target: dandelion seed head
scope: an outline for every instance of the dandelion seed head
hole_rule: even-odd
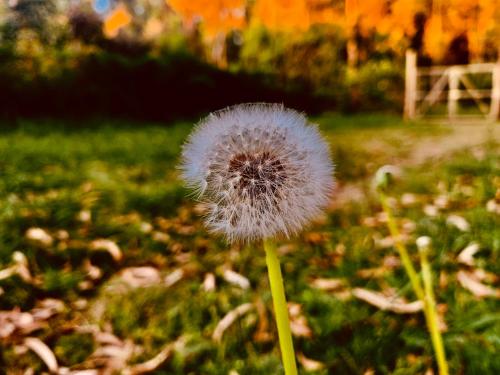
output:
[[[321,137],[315,125],[309,124],[305,116],[281,105],[257,103],[238,105],[213,113],[199,123],[184,146],[182,157],[182,175],[187,184],[195,190],[200,201],[204,202],[207,209],[205,220],[207,226],[211,231],[225,235],[229,241],[251,241],[280,235],[289,236],[297,232],[320,212],[327,204],[334,185],[332,164],[327,144]]]

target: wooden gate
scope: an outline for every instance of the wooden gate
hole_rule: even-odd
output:
[[[411,119],[422,117],[446,117],[451,120],[455,120],[471,118],[495,121],[499,118],[500,106],[500,63],[484,63],[464,65],[424,67],[417,67],[417,57],[414,51],[408,50],[406,54],[405,91],[405,117]],[[475,104],[476,114],[464,113],[460,101],[470,104],[467,108],[471,109],[471,103]],[[477,88],[475,81],[483,80],[486,87]],[[445,111],[441,114],[437,113],[440,105]]]

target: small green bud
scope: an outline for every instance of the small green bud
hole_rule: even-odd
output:
[[[426,236],[422,236],[418,238],[417,238],[416,242],[419,252],[427,253],[428,254],[429,253],[432,242],[432,240],[430,237]]]
[[[396,177],[400,174],[400,170],[396,167],[391,165],[385,165],[378,169],[373,180],[375,188],[378,190],[385,191],[392,185]]]

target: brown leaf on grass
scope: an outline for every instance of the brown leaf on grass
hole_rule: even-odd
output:
[[[434,205],[440,209],[443,210],[448,209],[450,206],[450,200],[449,196],[445,194],[442,194],[435,197],[434,201]]]
[[[466,271],[461,270],[457,274],[457,279],[460,284],[466,289],[473,293],[476,297],[480,298],[491,297],[496,298],[500,298],[500,290],[481,283],[474,274]]]
[[[111,332],[101,331],[100,327],[96,325],[92,324],[93,325],[83,325],[75,327],[75,331],[81,334],[92,334],[95,342],[103,346],[109,345],[114,346],[123,346],[124,342],[112,333]]]
[[[142,222],[139,224],[139,228],[141,232],[147,234],[152,232],[153,230],[153,226],[151,223],[147,222]]]
[[[304,337],[308,338],[312,337],[312,331],[309,326],[306,318],[302,313],[302,305],[295,303],[288,303],[288,309],[290,320],[290,328],[293,335],[297,337]]]
[[[478,252],[480,248],[479,244],[478,244],[474,242],[472,243],[471,243],[463,249],[460,253],[457,258],[458,262],[469,266],[474,266],[474,254]]]
[[[23,336],[31,333],[34,331],[44,327],[47,325],[46,321],[55,315],[64,310],[64,305],[62,301],[54,299],[46,299],[37,303],[37,305],[29,312],[22,312],[17,308],[10,311],[0,311],[0,338],[7,338],[13,335],[18,335]]]
[[[382,249],[389,248],[394,246],[396,242],[396,238],[389,236],[381,238],[379,237],[381,236],[374,235],[373,238],[375,246]],[[409,241],[410,237],[407,233],[401,233],[398,239],[400,242],[405,243]]]
[[[315,288],[321,290],[330,291],[339,289],[343,287],[345,282],[341,279],[333,278],[318,278],[313,280],[312,279],[311,285]]]
[[[144,266],[142,267],[131,267],[123,269],[120,273],[121,280],[128,284],[130,287],[134,288],[145,287],[160,284],[161,280],[160,273],[157,269],[153,267]]]
[[[88,210],[83,210],[79,212],[77,216],[78,221],[82,222],[83,223],[89,223],[91,220],[91,212]]]
[[[149,360],[145,362],[127,367],[122,373],[125,375],[139,375],[153,372],[154,371],[172,357],[172,354],[176,351],[181,350],[185,345],[185,339],[182,337],[173,342],[166,345],[156,356]]]
[[[357,276],[363,279],[367,279],[376,278],[384,276],[387,272],[387,268],[385,267],[375,267],[373,268],[361,269],[356,272]]]
[[[40,357],[47,367],[51,373],[57,373],[59,368],[56,358],[54,354],[50,348],[43,342],[39,338],[29,337],[24,340],[24,345],[27,347]]]
[[[423,210],[424,214],[430,217],[434,217],[438,216],[439,212],[438,208],[437,207],[433,205],[428,204],[424,206]]]
[[[135,352],[136,348],[131,340],[127,340],[118,344],[111,344],[102,346],[96,349],[89,358],[91,363],[96,367],[104,367],[107,371],[103,373],[113,373],[113,371],[121,370],[125,368],[127,362]]]
[[[14,265],[1,270],[0,271],[0,280],[6,279],[17,273],[17,267],[18,266]]]
[[[97,280],[101,278],[102,276],[102,272],[100,268],[92,264],[89,259],[86,259],[83,264],[83,267],[87,273],[87,276],[92,280]]]
[[[261,343],[268,342],[272,340],[272,336],[269,331],[269,322],[265,306],[261,299],[257,297],[255,304],[258,316],[258,324],[257,329],[253,337],[254,341]]]
[[[49,298],[38,302],[36,306],[30,311],[35,321],[47,320],[52,317],[64,311],[65,307],[63,301],[55,299]]]
[[[354,288],[352,291],[353,296],[370,304],[382,310],[386,310],[394,312],[400,314],[408,314],[417,312],[422,310],[423,306],[422,301],[416,301],[409,303],[399,297],[395,296],[386,296],[385,294],[361,288]]]
[[[403,233],[408,234],[412,233],[416,230],[417,226],[415,222],[409,219],[405,219],[407,218],[403,219],[402,218],[401,229]]]
[[[318,245],[323,244],[331,237],[330,233],[324,232],[309,232],[305,234],[305,240],[310,243],[314,245]]]
[[[211,292],[215,291],[216,287],[216,282],[215,275],[211,273],[207,273],[205,276],[202,286],[203,290],[206,292]]]
[[[302,366],[306,372],[318,371],[324,368],[325,366],[323,363],[318,361],[307,358],[304,354],[298,352],[297,357],[298,361]]]
[[[498,202],[496,199],[492,199],[488,201],[486,205],[486,210],[489,212],[494,213],[498,215],[500,215],[500,199]]]
[[[494,273],[486,271],[480,268],[476,268],[471,271],[473,276],[479,281],[493,284],[498,282],[500,278],[500,276]]]
[[[241,305],[227,313],[217,325],[212,335],[212,339],[216,342],[220,342],[225,331],[240,317],[247,313],[253,308],[253,304],[249,303],[246,303]]]
[[[170,241],[170,236],[166,233],[159,231],[155,231],[152,233],[152,237],[153,241],[165,244],[168,244]]]
[[[53,238],[44,229],[40,228],[32,228],[28,229],[25,236],[32,243],[39,246],[46,248],[46,247],[50,247],[53,243]]]
[[[280,256],[283,256],[291,253],[295,251],[296,251],[297,247],[295,244],[289,243],[288,244],[282,245],[278,247],[277,251]]]
[[[244,276],[234,271],[229,269],[225,269],[223,272],[223,276],[224,280],[245,290],[250,288],[250,283],[248,279]]]
[[[16,271],[17,273],[25,282],[30,283],[34,282],[34,281],[29,269],[29,264],[27,258],[24,253],[23,253],[19,251],[15,251],[12,256],[12,258],[15,263],[17,268]]]
[[[90,247],[91,250],[99,251],[106,251],[111,255],[114,260],[118,262],[121,261],[121,260],[123,256],[122,252],[119,247],[115,242],[108,239],[98,239],[91,242]]]
[[[364,217],[361,222],[363,226],[364,226],[372,228],[377,227],[379,224],[376,218],[374,217]]]
[[[449,215],[446,221],[448,225],[450,225],[454,226],[461,231],[465,232],[470,231],[470,225],[467,221],[467,220],[460,216],[456,215]]]
[[[416,195],[412,193],[405,193],[401,195],[400,202],[403,207],[410,207],[414,206],[420,202],[420,198]]]
[[[170,287],[174,285],[184,278],[186,272],[182,269],[177,269],[167,275],[164,279],[164,283],[166,287]]]

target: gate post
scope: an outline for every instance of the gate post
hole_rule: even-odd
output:
[[[460,71],[457,67],[453,66],[448,69],[449,84],[448,99],[448,116],[450,120],[455,119],[458,112],[458,101],[460,97],[459,87],[459,83]]]
[[[493,122],[499,119],[500,109],[500,60],[494,67],[492,73],[492,84],[491,105],[489,117]]]
[[[414,50],[408,49],[406,52],[405,79],[405,93],[404,114],[405,119],[414,119],[416,116],[417,87],[417,55]]]

